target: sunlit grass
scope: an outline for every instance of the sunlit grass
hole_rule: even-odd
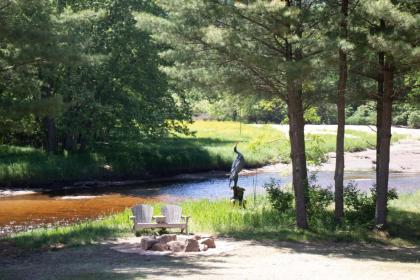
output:
[[[108,143],[96,143],[88,153],[67,153],[56,155],[48,155],[38,149],[28,147],[0,146],[0,185],[41,185],[45,183],[58,182],[62,183],[85,180],[100,179],[104,180],[113,179],[142,178],[146,176],[168,176],[183,172],[191,172],[215,170],[229,170],[231,162],[234,157],[233,146],[238,142],[238,148],[245,156],[247,168],[255,167],[278,162],[288,163],[290,159],[290,148],[288,136],[268,125],[259,126],[234,122],[198,121],[191,125],[190,129],[195,132],[195,136],[183,136],[173,137],[157,140],[142,142],[131,139],[124,139]],[[326,154],[334,151],[336,138],[334,134],[307,134],[306,139],[306,147],[309,164],[318,164],[326,160]],[[348,130],[345,142],[346,151],[356,151],[374,147],[376,139],[374,133],[370,133]]]
[[[300,230],[295,227],[295,218],[293,209],[280,213],[272,208],[265,195],[258,195],[254,203],[254,197],[248,197],[247,208],[234,207],[228,199],[216,200],[197,200],[185,201],[180,203],[183,209],[183,214],[191,216],[190,225],[190,232],[202,233],[202,232],[243,239],[250,239],[263,240],[268,239],[297,241],[318,240],[358,242],[378,242],[384,244],[409,246],[414,245],[420,245],[420,192],[408,195],[404,195],[390,203],[389,218],[389,237],[378,235],[368,226],[348,222],[338,226],[333,223],[333,213],[328,213],[311,221],[311,230]],[[22,248],[46,248],[58,246],[72,246],[83,245],[125,236],[133,236],[132,223],[130,219],[131,211],[128,209],[122,212],[96,220],[83,222],[79,224],[49,229],[38,229],[12,235],[7,239]],[[159,214],[162,203],[154,204],[155,215]]]

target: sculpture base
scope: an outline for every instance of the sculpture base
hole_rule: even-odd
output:
[[[237,201],[240,206],[245,208],[246,200],[243,199],[245,190],[244,188],[238,186],[230,188],[233,190],[233,196],[230,201],[235,205]]]

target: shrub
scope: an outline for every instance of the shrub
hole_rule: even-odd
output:
[[[346,124],[357,125],[374,125],[376,122],[376,113],[375,106],[373,103],[369,102],[369,103],[359,106],[355,112],[349,117],[346,120]]]
[[[278,211],[280,212],[284,212],[293,208],[293,201],[294,197],[292,193],[287,190],[283,187],[283,188],[273,179],[271,179],[271,181],[267,183],[264,184],[264,187],[267,192],[269,201],[273,208]]]
[[[409,114],[407,122],[408,126],[414,128],[420,128],[420,111],[414,111]]]
[[[359,190],[354,182],[350,182],[345,186],[344,191],[344,203],[347,209],[346,213],[346,217],[352,222],[357,221],[363,223],[372,223],[374,219],[375,215],[376,201],[376,189],[374,185],[370,190],[370,193],[365,193]],[[388,190],[388,201],[399,198],[395,189]]]
[[[309,201],[308,206],[308,213],[309,217],[313,222],[313,219],[323,218],[328,206],[330,206],[334,199],[333,192],[328,188],[324,188],[317,183],[316,175],[312,174],[309,179],[308,192],[308,197]]]
[[[316,165],[320,165],[328,160],[327,151],[325,147],[325,140],[319,135],[312,134],[308,134],[307,136],[306,134],[306,154],[308,163]]]

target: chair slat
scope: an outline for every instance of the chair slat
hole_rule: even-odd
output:
[[[161,208],[162,213],[165,217],[165,220],[167,224],[179,224],[181,223],[182,209],[180,206],[174,205],[167,205]]]

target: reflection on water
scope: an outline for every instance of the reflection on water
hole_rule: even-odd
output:
[[[228,181],[224,176],[210,179],[146,184],[135,186],[129,186],[70,189],[40,193],[0,198],[0,235],[10,232],[23,230],[35,227],[70,223],[94,218],[116,212],[139,203],[150,203],[154,201],[172,202],[187,199],[194,199],[205,198],[209,199],[226,198],[231,197],[231,192],[228,186]],[[263,184],[269,181],[273,178],[281,184],[287,184],[291,182],[291,176],[284,176],[279,173],[260,173],[253,175],[240,177],[238,184],[246,189],[246,194],[252,194],[255,188],[258,193],[263,192]],[[410,174],[392,173],[390,177],[389,184],[401,193],[408,193],[420,189],[417,183],[420,178],[420,174]],[[350,181],[355,181],[360,189],[366,191],[373,185],[375,176],[374,172],[347,172],[345,178],[346,183]],[[333,172],[318,172],[317,177],[318,183],[323,186],[333,186]]]

